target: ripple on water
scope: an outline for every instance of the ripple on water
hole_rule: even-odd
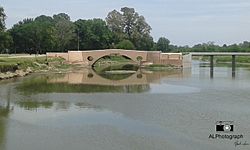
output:
[[[166,94],[173,94],[190,93],[196,93],[200,92],[200,88],[193,87],[187,86],[178,85],[164,84],[151,84],[149,93]]]

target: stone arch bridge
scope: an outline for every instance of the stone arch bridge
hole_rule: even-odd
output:
[[[143,65],[152,64],[156,64],[171,65],[179,67],[182,67],[182,54],[180,53],[163,53],[159,51],[142,51],[132,50],[112,49],[107,49],[105,50],[100,50],[80,51],[69,51],[66,53],[47,53],[48,58],[49,57],[59,57],[63,58],[70,63],[85,64],[83,65],[89,66],[93,66],[99,59],[104,57],[107,56],[123,56],[129,58],[135,62],[140,63]]]

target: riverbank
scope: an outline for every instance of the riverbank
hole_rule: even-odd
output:
[[[0,80],[8,79],[16,77],[22,77],[34,72],[51,72],[55,73],[59,72],[59,73],[72,71],[87,66],[83,66],[74,64],[68,64],[64,59],[60,58],[48,58],[44,55],[0,55]],[[94,71],[99,72],[115,70],[115,71],[120,70],[120,72],[126,72],[132,70],[138,70],[139,66],[140,65],[134,62],[129,59],[119,56],[108,56],[110,57],[105,57],[96,62],[94,66]],[[181,69],[171,65],[156,65],[154,64],[152,65],[141,66],[141,68],[152,71],[162,71],[176,69]]]
[[[65,59],[57,58],[46,58],[46,56],[30,56],[26,55],[12,56],[2,56],[1,54],[0,59],[0,80],[13,78],[16,77],[22,77],[34,72],[66,72],[70,70],[74,65],[66,64],[64,60]]]
[[[31,68],[27,68],[24,72],[24,70],[17,70],[14,72],[10,72],[10,71],[2,73],[0,73],[0,80],[13,78],[16,77],[22,77],[27,75],[31,73],[32,73],[32,72]]]
[[[214,61],[217,63],[231,63],[232,61],[232,57],[230,56],[214,56]],[[250,57],[248,56],[237,56],[236,58],[236,62],[240,64],[250,64]],[[210,57],[209,56],[205,56],[201,57],[195,56],[197,57],[193,57],[193,59],[205,61],[209,61],[210,59]]]

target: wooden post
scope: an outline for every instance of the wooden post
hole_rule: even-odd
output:
[[[234,55],[232,55],[232,77],[234,78],[235,77],[236,63],[236,56]]]
[[[210,57],[210,78],[213,78],[214,68],[214,61],[213,63],[214,59],[213,60],[214,56],[212,54]]]

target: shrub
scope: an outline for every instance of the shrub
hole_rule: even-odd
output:
[[[124,49],[131,50],[135,49],[135,47],[133,43],[131,41],[127,40],[122,40],[124,41],[119,42],[115,47],[119,49]]]

